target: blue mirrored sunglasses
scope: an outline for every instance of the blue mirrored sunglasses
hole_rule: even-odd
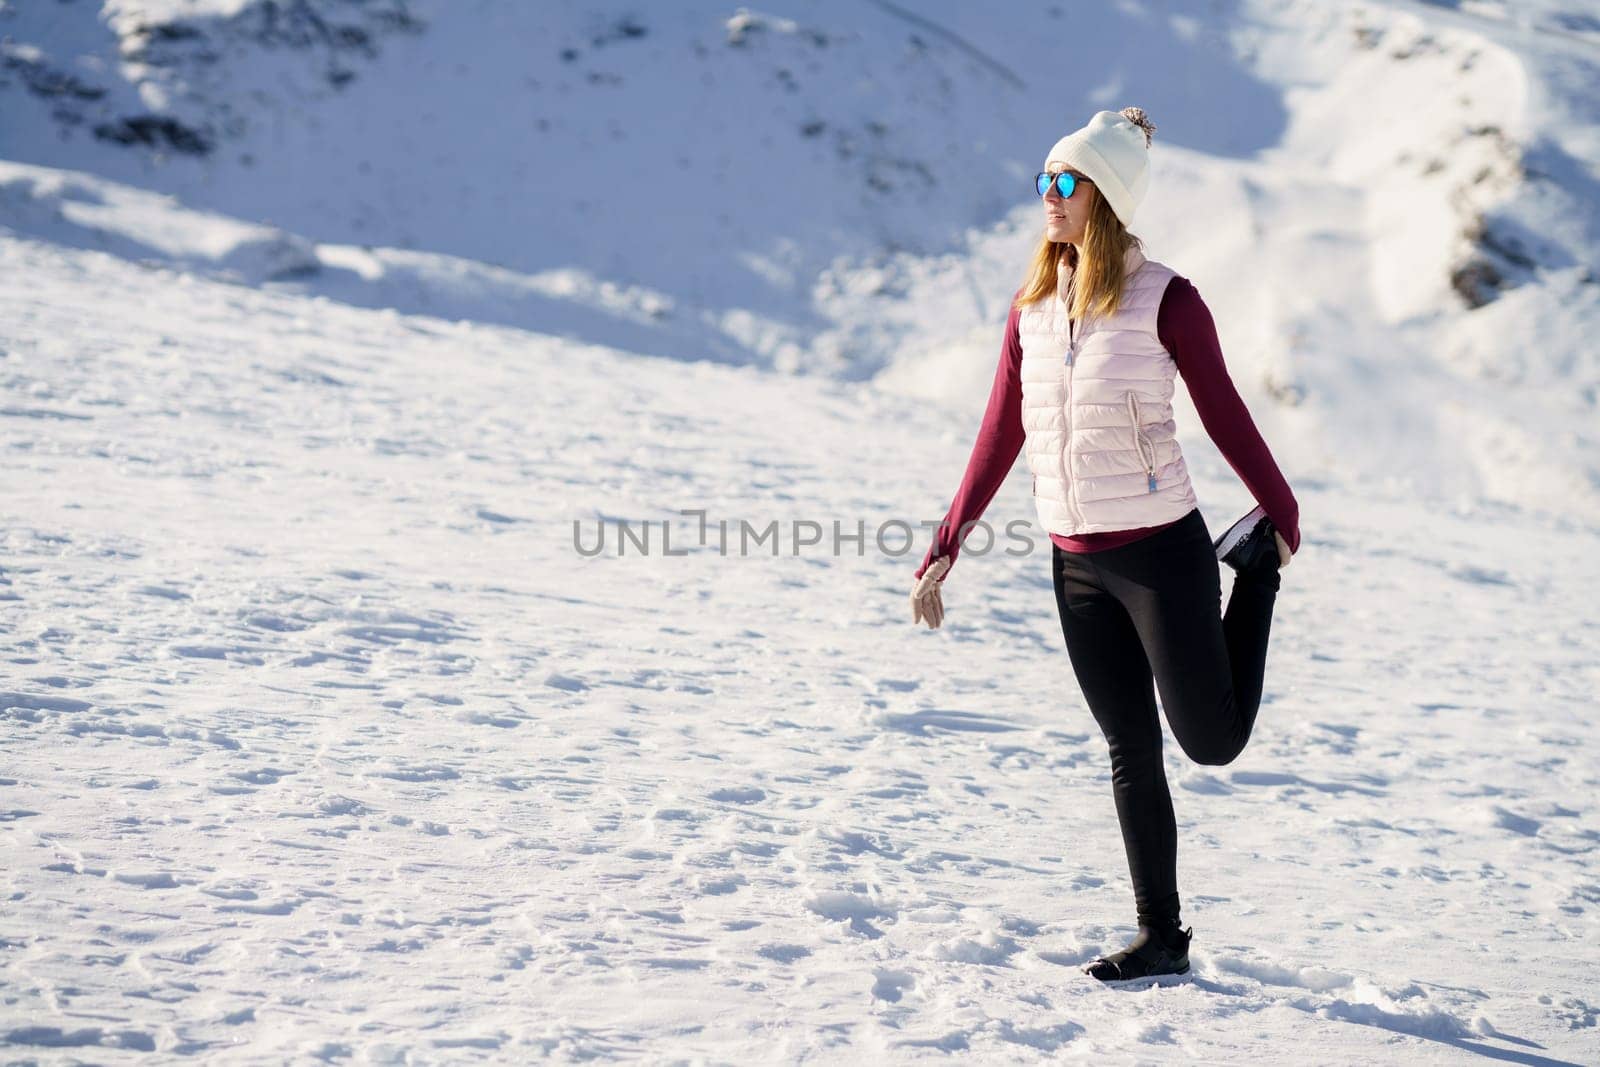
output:
[[[1039,196],[1043,197],[1047,195],[1053,179],[1057,190],[1064,199],[1072,196],[1078,182],[1093,184],[1091,179],[1076,176],[1064,171],[1054,175],[1047,172],[1041,172],[1036,175],[1036,189]]]

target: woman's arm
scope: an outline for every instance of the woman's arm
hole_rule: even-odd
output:
[[[915,573],[919,579],[931,562],[941,556],[949,556],[952,568],[960,549],[956,538],[964,524],[980,518],[1004,481],[1022,447],[1025,437],[1021,415],[1020,346],[1019,326],[1020,310],[1013,306],[1008,317],[1000,356],[987,406],[963,479],[923,561]]]
[[[1205,430],[1295,553],[1299,549],[1298,504],[1227,372],[1211,313],[1192,283],[1184,277],[1175,277],[1168,283],[1158,313],[1158,337],[1176,362]]]

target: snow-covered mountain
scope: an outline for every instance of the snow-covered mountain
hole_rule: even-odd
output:
[[[1095,110],[1137,100],[1157,121],[1154,192],[1135,227],[1153,254],[1193,279],[1215,309],[1231,364],[1292,463],[1346,480],[1387,481],[1434,500],[1492,499],[1600,520],[1599,362],[1586,340],[1600,314],[1595,15],[1573,4],[1266,3],[907,6],[819,1],[782,13],[696,2],[646,9],[622,4],[116,0],[103,6],[55,1],[1,7],[0,194],[13,232],[362,305],[511,325],[655,356],[737,362],[863,381],[960,404],[980,392],[1036,220],[1027,183],[1050,143]]]
[[[1593,1063],[1600,1002],[1589,977],[1600,914],[1593,691],[1600,682],[1600,541],[1600,5],[1569,0],[924,3],[830,0],[776,6],[396,0],[0,0],[0,690],[0,1043],[25,1056],[153,1052],[238,1061],[584,1058],[869,1062],[927,1056],[1255,1059],[1503,1058]],[[913,631],[904,602],[914,560],[871,543],[882,520],[938,519],[961,472],[1039,215],[1030,180],[1051,143],[1101,109],[1132,105],[1156,122],[1152,188],[1133,229],[1212,306],[1232,373],[1301,501],[1306,548],[1287,575],[1258,740],[1229,768],[1194,767],[1169,747],[1197,971],[1185,987],[1108,996],[1074,969],[1126,932],[1128,889],[1101,741],[1069,673],[1041,556],[963,555],[941,632]],[[685,507],[733,522],[867,522],[866,551],[734,555],[580,555],[573,523],[681,519]],[[1187,410],[1179,428],[1212,527],[1250,502]],[[987,517],[1032,519],[1026,478],[1011,479]]]

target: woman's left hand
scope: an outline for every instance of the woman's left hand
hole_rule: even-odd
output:
[[[1274,529],[1274,536],[1280,560],[1280,570],[1288,566],[1292,558],[1292,553],[1286,541],[1281,533]]]

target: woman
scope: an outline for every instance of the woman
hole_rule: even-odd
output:
[[[1064,638],[1077,681],[1108,743],[1115,802],[1135,896],[1138,933],[1125,948],[1089,963],[1085,971],[1104,982],[1187,971],[1192,928],[1181,929],[1176,878],[1176,827],[1162,756],[1156,689],[1174,735],[1187,755],[1201,764],[1227,765],[1243,750],[1256,720],[1279,572],[1299,546],[1298,505],[1228,376],[1211,315],[1192,283],[1143,255],[1140,241],[1126,229],[1148,186],[1148,148],[1155,129],[1140,108],[1102,112],[1053,147],[1036,182],[1044,207],[1044,231],[1027,280],[1014,299],[987,410],[961,486],[916,576],[912,617],[937,629],[944,617],[941,588],[968,525],[980,517],[1025,445],[1038,517],[1051,536],[1053,581]],[[1260,505],[1214,542],[1198,508],[1175,432],[1171,404],[1176,374],[1182,375],[1204,427]],[[1236,571],[1226,613],[1220,613],[1219,558]]]

